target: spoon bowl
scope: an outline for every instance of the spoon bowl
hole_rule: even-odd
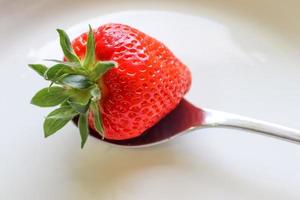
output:
[[[295,143],[300,143],[300,131],[298,130],[271,123],[258,120],[229,113],[207,109],[201,109],[188,102],[186,99],[182,99],[176,108],[152,127],[147,130],[140,136],[135,138],[123,140],[111,140],[103,138],[94,130],[90,128],[90,134],[104,142],[117,146],[126,147],[138,148],[151,146],[166,142],[176,137],[201,128],[208,128],[217,127],[241,129],[263,134],[264,135],[273,137]],[[73,120],[77,125],[78,118],[74,118]]]

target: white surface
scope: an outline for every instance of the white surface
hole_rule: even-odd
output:
[[[59,199],[115,199],[120,200],[149,199],[268,199],[277,200],[281,199],[298,200],[300,196],[300,146],[253,134],[235,131],[217,129],[201,130],[156,147],[137,150],[121,149],[102,144],[90,137],[85,148],[81,151],[78,130],[71,124],[49,139],[43,139],[42,122],[47,111],[30,105],[29,100],[36,90],[47,84],[26,67],[26,64],[42,58],[60,57],[59,52],[55,52],[56,28],[66,28],[73,37],[79,32],[87,29],[87,24],[91,23],[95,27],[105,22],[123,22],[136,27],[166,43],[192,70],[193,84],[187,99],[198,105],[250,116],[299,128],[300,76],[300,37],[299,14],[300,1],[293,0],[279,1],[256,0],[248,1],[187,1],[159,2],[155,0],[149,1],[92,1],[88,4],[81,1],[10,1],[0,0],[0,43],[2,48],[0,66],[1,139],[0,144],[0,199],[6,200]],[[143,10],[159,10],[163,12],[141,11]],[[178,13],[166,12],[162,11],[173,11]]]

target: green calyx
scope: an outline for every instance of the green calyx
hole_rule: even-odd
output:
[[[44,122],[44,131],[45,137],[52,135],[63,127],[76,116],[79,115],[78,126],[80,131],[81,141],[81,148],[83,148],[89,134],[88,119],[88,113],[90,110],[93,114],[94,120],[94,126],[98,133],[105,137],[100,111],[99,113],[98,103],[101,98],[101,89],[98,84],[100,77],[109,70],[117,65],[114,61],[97,61],[95,58],[95,44],[93,31],[90,25],[88,35],[85,58],[82,60],[76,55],[73,49],[69,38],[65,31],[58,29],[61,47],[67,61],[49,60],[57,63],[50,67],[40,64],[29,64],[30,67],[46,80],[51,82],[49,86],[37,92],[30,102],[33,104],[42,107],[47,107],[60,106],[47,116]]]

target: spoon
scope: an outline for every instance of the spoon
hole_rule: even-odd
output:
[[[300,143],[300,130],[294,129],[271,123],[258,120],[238,115],[204,108],[201,109],[195,106],[184,99],[182,99],[178,106],[171,112],[167,116],[162,119],[155,125],[146,131],[140,136],[135,138],[124,140],[115,140],[103,139],[98,133],[91,129],[90,130],[90,134],[104,142],[123,147],[129,147],[136,148],[152,146],[165,142],[189,132],[202,128],[211,128],[218,127],[240,129],[260,133],[264,135],[273,137],[291,142]],[[74,118],[74,122],[77,124],[78,119]]]

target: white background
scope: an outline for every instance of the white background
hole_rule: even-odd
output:
[[[32,95],[40,88],[47,84],[26,67],[27,63],[35,62],[43,58],[61,58],[61,52],[57,50],[57,35],[54,28],[63,28],[68,30],[72,37],[87,29],[88,22],[96,27],[106,22],[120,22],[132,25],[166,43],[182,61],[191,68],[193,77],[193,86],[186,98],[197,105],[240,114],[299,128],[300,76],[300,38],[299,13],[300,1],[295,0],[275,1],[260,0],[244,1],[155,1],[54,1],[38,0],[16,1],[0,0],[0,87],[1,123],[0,140],[0,199],[10,200],[55,199],[115,199],[119,200],[162,199],[281,199],[298,200],[300,196],[300,146],[250,133],[223,129],[200,130],[156,147],[136,150],[132,149],[122,149],[103,144],[90,137],[85,148],[81,151],[78,130],[71,124],[49,139],[43,139],[42,122],[48,111],[29,104]]]

